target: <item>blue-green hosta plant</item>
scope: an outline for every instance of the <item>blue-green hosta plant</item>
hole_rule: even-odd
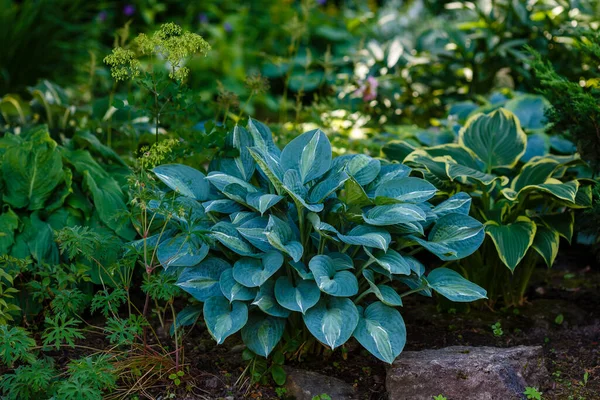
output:
[[[591,200],[591,181],[573,178],[570,169],[583,163],[577,156],[560,156],[554,155],[536,156],[523,160],[527,145],[527,138],[517,117],[511,111],[501,108],[488,114],[480,113],[471,117],[459,132],[458,143],[447,144],[417,149],[399,160],[414,168],[449,197],[447,201],[457,203],[471,201],[468,197],[462,197],[464,192],[469,193],[473,199],[472,215],[485,224],[486,240],[482,247],[469,257],[458,262],[469,278],[487,289],[490,301],[494,303],[501,295],[506,305],[521,304],[533,269],[540,258],[550,267],[556,258],[561,236],[569,242],[573,235],[574,209],[589,207]],[[391,143],[382,151],[393,159],[394,148],[407,147],[400,143]]]
[[[171,164],[155,167],[154,174],[172,190],[149,206],[171,213],[173,223],[164,231],[157,247],[157,255],[166,273],[177,274],[177,285],[203,303],[203,307],[187,308],[177,318],[182,325],[202,314],[208,330],[219,344],[238,331],[247,347],[258,355],[267,357],[282,339],[284,331],[309,333],[328,348],[335,349],[353,337],[377,358],[391,363],[402,350],[406,339],[405,325],[399,310],[403,295],[416,292],[430,296],[432,290],[452,300],[466,302],[486,298],[485,290],[461,277],[458,273],[446,268],[437,268],[427,274],[425,266],[412,255],[425,248],[443,260],[457,260],[472,254],[484,240],[483,224],[468,216],[469,200],[467,194],[435,206],[430,202],[438,191],[426,180],[409,176],[411,169],[399,163],[389,163],[363,155],[350,155],[334,158],[327,137],[319,130],[309,131],[295,138],[282,151],[275,145],[269,127],[250,119],[247,130],[237,125],[229,135],[229,145],[238,150],[238,157],[213,160],[207,175],[188,166]]]

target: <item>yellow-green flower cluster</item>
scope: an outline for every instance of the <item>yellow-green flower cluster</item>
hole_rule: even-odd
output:
[[[141,64],[132,50],[125,49],[121,47],[117,47],[112,50],[112,54],[105,57],[103,61],[110,66],[112,77],[117,81],[122,81],[135,78],[140,74],[140,68]]]

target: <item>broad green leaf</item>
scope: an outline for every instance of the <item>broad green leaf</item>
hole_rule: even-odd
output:
[[[321,292],[315,282],[311,280],[297,280],[296,285],[294,285],[288,277],[281,277],[276,281],[275,288],[275,297],[278,303],[283,307],[289,310],[305,313],[318,302],[321,296]]]
[[[409,143],[405,141],[390,141],[382,147],[381,152],[387,159],[396,161],[400,162],[404,162],[406,157],[415,150],[415,147]]]
[[[387,252],[379,251],[371,253],[365,247],[365,250],[370,258],[375,261],[377,265],[378,265],[384,269],[390,274],[394,274],[409,275],[411,272],[411,266],[405,257],[400,254],[394,250],[388,250]]]
[[[426,214],[419,206],[412,204],[389,204],[387,205],[377,206],[372,208],[363,214],[364,221],[370,225],[381,226],[393,225],[403,223],[420,221],[424,221],[426,218]]]
[[[189,236],[185,234],[180,234],[172,238],[167,239],[160,243],[157,249],[157,257],[162,266],[167,270],[172,267],[193,267],[202,261],[208,255],[209,247],[205,244],[196,236]]]
[[[269,128],[264,124],[249,117],[248,122],[248,130],[253,138],[254,144],[256,147],[267,153],[270,153],[278,157],[281,152],[274,142],[273,140],[273,136]]]
[[[527,137],[527,145],[525,153],[521,158],[521,162],[527,162],[531,161],[535,157],[540,157],[544,156],[550,152],[551,144],[550,137],[546,133],[542,132],[538,132],[533,134],[529,134]]]
[[[402,306],[402,300],[395,290],[389,286],[380,284],[378,286],[375,282],[375,276],[372,270],[368,269],[364,269],[362,273],[365,278],[369,284],[370,290],[380,301],[386,305],[394,307],[398,306]]]
[[[268,224],[266,228],[266,233],[269,243],[279,250],[289,255],[296,262],[300,260],[303,254],[303,247],[300,242],[296,241],[292,230],[288,224],[282,220],[270,214]]]
[[[423,179],[411,177],[404,178],[399,178],[390,180],[385,182],[378,187],[375,192],[375,200],[378,205],[385,204],[402,202],[411,203],[420,203],[431,199],[435,194],[437,190],[433,185]]]
[[[461,214],[468,215],[472,201],[470,195],[464,192],[459,192],[443,202],[433,208],[432,211],[439,217],[452,213],[457,213]]]
[[[248,319],[248,309],[245,303],[239,301],[235,301],[231,303],[223,296],[216,296],[207,299],[204,304],[203,311],[204,318],[209,332],[217,342],[217,344],[222,344],[226,338],[240,330],[246,323]]]
[[[232,159],[225,158],[221,160],[221,170],[224,171],[232,170],[237,172],[236,176],[249,182],[255,170],[255,162],[247,149],[253,145],[253,139],[247,130],[237,124],[228,136],[228,144],[233,148],[239,150],[239,155]]]
[[[342,345],[351,337],[358,324],[359,318],[358,310],[351,300],[347,298],[331,297],[324,297],[317,304],[306,312],[303,317],[305,324],[314,337],[324,344],[333,349]]]
[[[516,176],[511,185],[512,189],[517,192],[529,185],[536,185],[545,183],[549,179],[560,164],[555,160],[548,158],[543,158],[527,162],[521,169],[520,173]]]
[[[464,278],[457,272],[447,268],[436,268],[427,276],[427,280],[429,287],[450,300],[456,302],[469,302],[481,299],[487,298],[487,294],[486,290],[471,282]]]
[[[406,342],[406,328],[403,319],[398,311],[380,302],[371,303],[365,310],[359,309],[359,320],[353,335],[363,347],[380,360],[391,364],[402,351]]]
[[[260,250],[266,253],[276,249],[270,244],[266,235],[266,228],[269,221],[267,217],[258,217],[247,220],[238,227],[237,230],[247,241]]]
[[[233,272],[232,268],[228,268],[222,272],[219,280],[219,284],[222,292],[225,297],[231,302],[238,300],[241,301],[248,301],[253,300],[256,296],[258,290],[255,288],[251,288],[244,286],[236,281],[233,276]]]
[[[320,290],[332,296],[341,297],[350,297],[358,294],[358,282],[354,274],[346,270],[337,271],[333,259],[325,255],[317,255],[312,258],[309,263],[309,267]]]
[[[241,333],[244,344],[256,354],[267,358],[271,352],[281,339],[285,330],[286,320],[282,318],[266,315],[258,312],[254,312],[249,316],[247,324],[243,327]]]
[[[213,185],[220,191],[224,191],[224,189],[230,185],[234,184],[239,187],[244,189],[244,193],[251,193],[258,192],[257,188],[251,184],[239,178],[218,171],[214,171],[209,173],[205,179]]]
[[[279,304],[275,296],[275,279],[269,279],[261,285],[259,291],[252,304],[259,307],[264,313],[277,317],[286,318],[290,315],[290,311]]]
[[[235,263],[233,269],[233,276],[236,281],[247,287],[259,287],[265,283],[268,279],[280,269],[283,264],[284,259],[280,252],[272,251],[264,254],[260,259],[252,258],[242,258]]]
[[[354,269],[354,263],[352,259],[349,255],[343,253],[335,252],[326,254],[332,259],[336,271],[349,270]]]
[[[188,166],[180,164],[165,164],[154,168],[153,171],[160,180],[173,190],[177,191],[183,195],[199,201],[204,201],[208,199],[210,188],[207,180],[204,174],[197,170]]]
[[[275,205],[283,199],[283,197],[278,195],[270,194],[253,193],[249,193],[246,198],[246,202],[252,207],[257,210],[263,215],[269,209]]]
[[[484,232],[483,225],[478,221],[467,215],[455,213],[451,213],[439,218],[434,226],[429,233],[427,242],[417,237],[411,237],[416,241],[441,259],[447,261],[460,259],[472,254],[482,244],[484,237]]]
[[[233,224],[225,222],[219,222],[211,227],[211,237],[217,240],[226,247],[238,254],[242,256],[252,256],[256,254],[256,252],[250,243],[243,239],[241,235]]]
[[[308,202],[313,203],[321,203],[329,196],[339,189],[350,177],[346,172],[342,171],[338,171],[326,175],[323,179],[310,189],[308,196]]]
[[[200,316],[202,312],[202,306],[198,304],[187,305],[182,311],[180,311],[177,315],[174,322],[170,328],[170,333],[173,337],[175,329],[179,329],[188,326],[194,325]]]
[[[364,187],[373,181],[378,175],[381,169],[381,162],[378,160],[362,154],[358,154],[351,158],[346,165],[347,173],[355,179],[357,183]]]
[[[26,208],[30,210],[42,210],[53,191],[63,180],[64,173],[61,153],[57,148],[57,144],[50,137],[47,130],[41,134],[39,140],[29,140],[6,149],[3,155],[1,165],[4,184],[3,201],[15,208]]]
[[[317,129],[312,131],[307,132],[293,139],[284,149],[281,154],[281,164],[284,170],[296,170],[300,175],[301,183],[305,184],[324,175],[330,169],[332,157],[331,146],[327,137],[323,132]]]
[[[9,254],[11,248],[14,243],[15,232],[19,225],[19,220],[17,215],[9,208],[0,215],[0,254]]]
[[[558,232],[558,234],[564,238],[570,243],[572,239],[574,227],[574,219],[575,221],[574,213],[570,212],[564,212],[557,214],[547,214],[539,216],[539,217],[547,228]]]
[[[410,174],[411,170],[408,166],[401,164],[393,163],[389,163],[391,164],[382,165],[379,173],[377,177],[367,186],[367,190],[369,197],[375,197],[375,190],[382,184],[392,179],[408,177]]]
[[[391,236],[389,232],[383,229],[365,225],[358,225],[351,230],[346,235],[338,234],[339,239],[346,244],[377,248],[386,251],[391,243]]]
[[[231,267],[227,262],[219,258],[209,257],[197,266],[186,268],[182,271],[177,280],[176,285],[186,291],[197,300],[203,302],[209,298],[215,296],[222,296],[219,281],[222,272]]]
[[[276,190],[278,195],[282,195],[284,191],[282,182],[284,173],[283,169],[282,169],[278,159],[272,154],[264,151],[257,147],[253,147],[248,149],[251,155],[259,166],[270,182]]]
[[[506,189],[501,192],[506,198],[512,201],[522,198],[531,193],[545,193],[574,205],[579,185],[578,181],[571,181],[564,183],[554,178],[550,178],[543,184],[530,185],[524,186],[518,193],[517,191]]]
[[[494,175],[480,171],[470,167],[458,164],[451,162],[446,162],[446,173],[452,180],[456,180],[458,178],[463,178],[472,179],[477,181],[486,186],[491,184],[497,180],[499,180],[502,186],[506,185],[509,181],[507,177]]]
[[[353,178],[349,178],[345,183],[345,187],[341,200],[350,206],[361,208],[373,204],[373,202],[368,196],[363,187],[358,184]]]
[[[296,204],[305,208],[313,212],[319,212],[323,210],[324,206],[323,204],[309,204],[306,200],[308,196],[308,191],[303,185],[299,173],[295,170],[288,170],[284,175],[283,186],[284,190],[291,196]]]
[[[203,203],[203,206],[206,212],[216,212],[226,214],[231,214],[244,209],[243,205],[242,205],[235,201],[228,199],[221,199],[217,200],[213,200],[209,201]]]
[[[54,241],[54,234],[50,225],[45,221],[40,218],[40,211],[35,211],[28,217],[21,218],[23,225],[21,236],[25,242],[29,252],[23,256],[31,255],[33,259],[42,264],[47,264],[54,265],[59,263],[59,256],[58,249]],[[13,251],[19,246],[19,236],[16,236]]]
[[[520,217],[513,223],[505,225],[501,225],[492,221],[487,224],[485,229],[487,234],[493,241],[499,256],[503,263],[512,271],[515,269],[533,243],[536,232],[536,224],[525,217]]]
[[[543,129],[547,123],[547,119],[545,116],[545,110],[551,107],[551,105],[543,96],[530,94],[517,96],[509,101],[503,106],[508,110],[515,114],[519,121],[523,129],[532,130]]]
[[[541,225],[537,225],[535,236],[532,246],[543,258],[549,268],[552,267],[559,250],[560,237],[558,232]]]
[[[338,231],[331,225],[327,223],[321,221],[318,214],[310,212],[307,216],[307,220],[310,221],[314,229],[318,233],[323,236],[331,239],[335,241],[339,241],[334,235],[338,234]]]
[[[501,167],[505,167],[510,168],[514,166],[525,152],[526,148],[527,137],[521,128],[519,121],[515,115],[509,111],[504,109],[498,109],[489,114],[478,114],[471,117],[459,133],[459,144],[464,146],[473,151],[478,158],[484,163],[484,171],[489,173],[494,169]]]

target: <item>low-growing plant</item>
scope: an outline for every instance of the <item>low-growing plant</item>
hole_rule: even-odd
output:
[[[396,307],[402,306],[402,297],[412,293],[431,295],[432,290],[454,301],[471,301],[486,298],[486,292],[448,268],[437,268],[427,274],[425,266],[412,255],[426,249],[443,260],[457,260],[472,254],[484,239],[483,225],[468,215],[468,203],[444,202],[435,206],[430,201],[436,196],[437,189],[425,180],[408,176],[412,170],[403,164],[390,163],[363,155],[350,155],[334,158],[327,137],[319,130],[308,131],[293,140],[282,150],[278,149],[267,126],[250,118],[247,130],[238,125],[229,133],[228,144],[239,151],[238,157],[213,159],[207,176],[189,166],[170,164],[154,167],[154,174],[172,191],[164,193],[153,205],[171,215],[168,231],[147,240],[159,243],[156,252],[165,274],[177,276],[176,284],[203,304],[202,312],[207,328],[219,345],[239,330],[248,349],[263,357],[269,356],[286,332],[301,332],[303,336],[300,353],[318,347],[308,334],[333,351],[353,336],[378,359],[391,363],[403,349],[406,338],[404,322]],[[396,283],[408,284],[409,290],[400,295]]]
[[[557,254],[561,237],[570,242],[573,235],[574,210],[589,207],[591,203],[591,187],[586,179],[575,179],[569,172],[569,168],[583,164],[576,156],[562,156],[550,155],[533,157],[526,162],[520,162],[527,148],[527,139],[516,116],[506,109],[498,109],[489,114],[480,113],[471,117],[460,131],[457,144],[448,144],[417,149],[399,160],[414,168],[449,196],[448,202],[456,205],[474,203],[472,215],[485,224],[485,231],[488,238],[480,249],[471,256],[459,261],[457,267],[463,269],[471,280],[487,289],[491,305],[501,297],[506,305],[518,305],[523,303],[530,276],[540,257],[549,267],[553,264]],[[397,148],[408,147],[403,143],[390,143],[382,150],[393,159]]]

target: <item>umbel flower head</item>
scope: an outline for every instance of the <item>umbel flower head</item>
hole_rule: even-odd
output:
[[[156,55],[166,60],[170,68],[169,77],[178,81],[186,80],[190,70],[184,66],[185,60],[195,55],[206,55],[211,47],[201,36],[184,30],[179,26],[173,23],[165,23],[151,36],[142,33],[133,41],[142,55]],[[117,80],[132,79],[139,75],[140,63],[135,52],[117,46],[111,55],[105,57],[104,62],[111,67],[111,74]]]

